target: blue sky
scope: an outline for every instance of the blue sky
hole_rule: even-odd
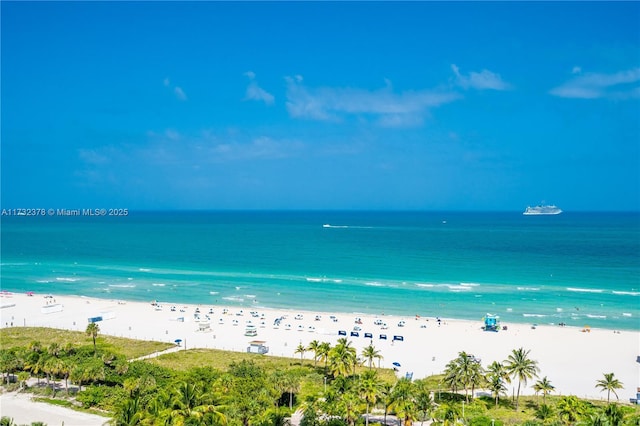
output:
[[[1,2],[2,208],[250,209],[359,209],[518,210],[545,200],[568,210],[640,210],[640,2],[507,3],[421,2],[398,3],[104,2]]]

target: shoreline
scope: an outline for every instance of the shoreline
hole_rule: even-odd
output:
[[[409,314],[419,314],[425,316],[447,318],[472,322],[480,319],[488,313],[497,315],[511,324],[556,326],[560,324],[581,328],[588,325],[592,328],[633,332],[640,332],[640,312],[635,309],[620,309],[619,316],[597,310],[574,307],[570,308],[565,301],[563,308],[557,307],[553,309],[555,314],[550,311],[548,300],[531,302],[545,305],[541,313],[537,313],[536,308],[530,308],[515,312],[507,303],[496,307],[496,302],[486,303],[482,310],[477,309],[477,303],[471,311],[462,306],[454,309],[447,303],[441,303],[436,306],[434,302],[409,306],[388,306],[382,307],[387,299],[380,299],[380,294],[373,298],[371,293],[364,292],[368,301],[365,307],[360,300],[354,301],[353,307],[343,304],[344,299],[334,294],[321,293],[316,289],[309,294],[309,311],[323,310],[327,303],[332,304],[332,312],[341,314],[384,315],[405,316]],[[163,292],[148,291],[143,297],[141,293],[133,295],[126,292],[112,291],[77,293],[66,291],[57,294],[70,297],[86,297],[111,300],[123,300],[133,303],[147,303],[154,298],[167,303],[193,305],[200,303],[215,306],[225,306],[236,309],[255,310],[271,310],[294,311],[299,310],[300,301],[308,295],[300,293],[291,301],[291,293],[286,303],[268,303],[276,300],[264,302],[264,296],[255,296],[261,292],[253,290],[255,294],[241,294],[239,286],[231,291],[239,294],[229,296],[230,292],[210,291],[197,296],[199,301],[193,301],[195,294],[189,294],[190,289],[186,288],[174,293],[167,294]],[[27,293],[32,290],[40,294],[50,293],[49,289],[32,288],[25,289],[20,287],[5,290],[16,294]],[[454,286],[468,289],[475,288],[483,284],[461,283],[459,284],[423,284],[449,287]],[[130,281],[134,284],[113,284],[114,290],[122,290],[118,287],[136,287],[141,283]],[[75,278],[55,277],[64,284],[74,284]],[[593,292],[585,289],[570,288],[578,294]],[[152,283],[153,288],[163,288],[165,284]],[[406,294],[407,302],[413,302],[412,295]],[[318,302],[326,295],[329,299]],[[612,291],[614,294],[626,292]],[[632,297],[636,297],[636,292],[632,292]],[[624,318],[624,322],[620,323],[620,318]],[[517,288],[529,289],[525,286]]]
[[[179,338],[183,347],[218,349],[245,352],[251,340],[265,341],[269,349],[268,355],[300,358],[294,351],[300,343],[306,347],[313,339],[334,345],[340,336],[351,340],[359,355],[371,342],[384,358],[380,362],[380,367],[393,368],[394,361],[400,364],[398,375],[412,374],[414,379],[441,373],[447,364],[462,351],[475,355],[485,368],[493,361],[503,361],[515,349],[522,347],[530,352],[530,358],[537,361],[540,369],[539,378],[546,376],[556,388],[555,395],[572,395],[594,399],[606,399],[606,393],[600,393],[594,384],[606,373],[613,372],[625,387],[617,392],[623,402],[635,397],[636,389],[640,384],[640,363],[635,361],[640,352],[640,331],[589,328],[588,332],[578,327],[541,325],[534,327],[520,323],[501,323],[508,328],[497,332],[482,331],[482,321],[429,317],[326,312],[289,309],[253,308],[208,304],[196,305],[160,301],[156,304],[81,296],[25,294],[3,292],[0,296],[0,328],[28,326],[38,326],[85,331],[89,318],[102,317],[98,323],[101,334],[174,343]],[[537,378],[523,386],[521,394],[534,394],[532,387]],[[257,336],[245,336],[246,325],[255,326]],[[355,327],[359,327],[358,336],[350,336]],[[313,359],[312,352],[306,352],[303,358]],[[508,385],[508,395],[518,381]],[[273,326],[276,318],[282,318],[278,327]],[[386,323],[387,328],[383,328],[373,322]],[[393,340],[393,336],[402,336],[403,341]],[[200,322],[195,318],[198,307]],[[338,331],[344,331],[346,336],[338,335]],[[364,337],[364,333],[371,333],[371,337]],[[385,333],[387,340],[379,338]]]

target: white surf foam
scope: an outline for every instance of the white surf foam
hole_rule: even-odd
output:
[[[569,287],[568,286],[567,291],[577,292],[594,293],[602,293],[605,291],[601,289],[593,289],[579,288]]]
[[[612,291],[613,294],[620,295],[621,295],[640,296],[640,292],[626,291]]]

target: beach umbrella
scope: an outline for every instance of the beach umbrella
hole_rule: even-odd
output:
[[[182,339],[178,339],[174,340],[175,343],[179,345],[182,341]]]
[[[393,362],[393,364],[392,362],[393,366],[397,367],[401,367],[401,364],[398,362]]]

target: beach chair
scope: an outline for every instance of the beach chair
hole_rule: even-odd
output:
[[[387,340],[387,335],[385,334],[380,334],[379,337],[380,340]]]
[[[394,341],[402,341],[404,340],[403,336],[398,335],[394,335],[393,340]]]
[[[355,331],[351,331],[350,336],[355,337],[359,337],[359,332]]]
[[[347,335],[346,331],[342,330],[339,330],[338,333],[338,335],[342,336],[346,336]]]

